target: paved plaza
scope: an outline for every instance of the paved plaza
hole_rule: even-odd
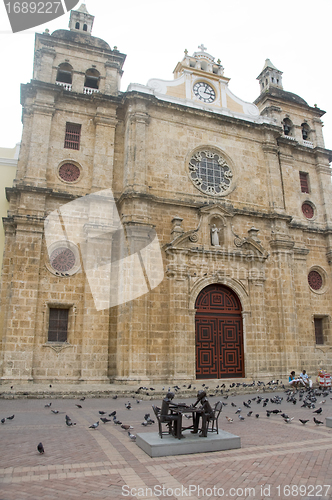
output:
[[[0,471],[0,500],[62,500],[132,499],[229,498],[237,500],[251,498],[262,500],[294,498],[311,499],[332,499],[332,428],[326,426],[325,418],[332,416],[332,392],[325,396],[319,395],[314,407],[323,409],[319,415],[313,413],[314,409],[303,408],[298,395],[296,405],[288,401],[284,390],[248,392],[232,390],[210,397],[211,404],[221,400],[225,403],[219,422],[219,427],[241,437],[241,449],[210,453],[151,458],[129,438],[127,431],[112,422],[102,423],[95,429],[88,428],[101,417],[98,411],[106,411],[105,417],[115,410],[118,420],[133,426],[132,433],[158,432],[157,424],[142,426],[146,412],[153,416],[151,405],[161,399],[151,400],[151,391],[137,395],[134,388],[114,399],[110,393],[107,397],[93,397],[87,390],[84,402],[81,393],[74,395],[69,391],[64,391],[64,397],[59,397],[59,392],[51,388],[44,396],[34,388],[35,393],[28,393],[25,398],[12,398],[18,392],[1,385],[0,419],[7,419],[0,425],[1,438]],[[189,397],[179,391],[174,400],[190,403],[195,400],[192,393]],[[279,414],[267,414],[267,410],[280,410],[293,419],[287,424]],[[67,426],[64,418],[67,414],[76,425]],[[43,444],[46,453],[41,454],[36,450],[39,442]],[[239,407],[245,419],[241,421],[235,413]],[[283,398],[280,405],[270,401],[277,396]],[[314,423],[313,416],[324,423],[318,426]],[[131,402],[132,410],[127,410],[124,404]],[[250,400],[251,410],[242,405]],[[304,426],[298,418],[309,420]],[[234,419],[230,424],[225,416]],[[264,398],[259,404],[256,398]],[[268,402],[264,408],[263,403],[267,398]],[[254,413],[247,417],[248,410]]]

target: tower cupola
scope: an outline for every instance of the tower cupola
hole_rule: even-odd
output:
[[[78,32],[82,33],[91,34],[94,20],[94,16],[90,15],[88,12],[85,4],[81,4],[78,10],[72,10],[70,13],[69,25],[70,31]]]
[[[262,71],[257,78],[259,80],[261,93],[262,93],[271,87],[276,87],[282,90],[283,89],[282,82],[282,72],[275,67],[270,60],[271,59],[266,59],[264,67]]]

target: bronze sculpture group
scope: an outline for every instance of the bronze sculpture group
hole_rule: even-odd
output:
[[[206,393],[203,389],[197,392],[197,399],[195,403],[189,406],[184,403],[173,403],[174,393],[168,392],[163,400],[159,413],[159,419],[161,423],[167,423],[169,426],[170,434],[179,439],[184,438],[182,431],[188,429],[192,429],[191,433],[196,434],[199,432],[199,437],[207,437],[208,427],[210,420],[214,418],[214,412],[206,396]],[[183,413],[192,413],[193,424],[188,427],[182,427],[182,417]]]

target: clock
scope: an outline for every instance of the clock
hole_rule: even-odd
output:
[[[196,97],[200,100],[207,103],[210,103],[214,101],[216,96],[215,93],[214,89],[208,83],[204,82],[197,82],[193,87],[193,91]]]

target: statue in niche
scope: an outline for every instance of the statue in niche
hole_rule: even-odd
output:
[[[220,246],[219,236],[220,228],[217,228],[216,224],[213,224],[211,227],[211,242],[212,246]]]

